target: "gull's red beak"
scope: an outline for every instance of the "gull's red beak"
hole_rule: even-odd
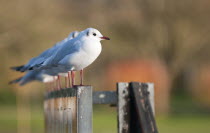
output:
[[[103,39],[101,40],[110,40],[110,38],[104,36],[99,38]]]

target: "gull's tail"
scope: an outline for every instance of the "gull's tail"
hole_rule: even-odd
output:
[[[18,78],[9,82],[9,84],[16,84],[17,83],[21,86],[25,85],[27,83],[32,81],[33,79],[28,78],[24,76],[19,78]]]
[[[20,71],[23,72],[21,70],[26,66],[22,65],[21,66],[17,66],[11,67],[11,69],[16,71]]]
[[[21,81],[22,77],[18,78],[9,82],[9,84],[13,84],[18,83]]]

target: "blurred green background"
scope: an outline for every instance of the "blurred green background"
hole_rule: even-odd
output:
[[[5,133],[44,133],[43,109],[43,96],[45,89],[44,85],[40,83],[32,83],[22,87],[15,85],[8,85],[9,81],[24,74],[12,71],[8,67],[25,64],[30,58],[38,55],[44,50],[52,46],[57,42],[64,39],[71,32],[75,30],[81,31],[89,27],[97,28],[102,34],[111,38],[111,41],[102,41],[103,50],[98,59],[90,66],[85,71],[85,84],[91,84],[95,90],[115,90],[115,86],[116,82],[125,82],[134,81],[155,83],[155,104],[157,125],[160,133],[185,133],[210,132],[210,47],[210,13],[210,2],[206,0],[184,0],[180,1],[170,0],[87,0],[38,0],[34,1],[30,0],[26,0],[10,1],[0,0],[0,58],[1,62],[0,67],[0,132]],[[94,106],[94,133],[117,133],[116,112],[116,108],[107,106]]]

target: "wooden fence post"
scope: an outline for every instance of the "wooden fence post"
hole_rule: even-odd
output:
[[[149,87],[149,83],[145,83],[131,82],[130,85],[131,93],[131,97],[133,100],[134,105],[133,112],[135,109],[136,116],[134,116],[139,122],[141,129],[136,133],[158,133],[158,132],[152,109],[151,102],[149,98],[150,93],[148,89]],[[135,130],[133,127],[132,130],[133,128],[135,132]],[[134,133],[133,131],[132,133]]]
[[[117,108],[118,116],[117,115],[118,119],[118,133],[130,133],[130,97],[129,84],[127,83],[118,83],[117,86],[118,102]]]
[[[149,98],[152,109],[153,114],[155,115],[155,96],[154,83],[147,83],[148,86]]]
[[[117,86],[117,93],[118,99],[117,103],[118,103],[117,109],[118,113],[118,133],[158,133],[154,117],[154,85],[151,83],[144,83],[132,82],[130,83],[118,83]]]
[[[48,133],[92,133],[92,87],[90,86],[77,86],[73,88],[64,89],[56,91],[53,91],[46,94],[44,104],[45,125],[45,132]]]
[[[92,104],[104,104],[117,105],[118,119],[118,133],[158,133],[154,117],[154,85],[151,83],[144,83],[133,82],[129,83],[117,83],[117,91],[97,91],[93,93],[91,86],[76,86],[73,88],[68,88],[50,92],[45,95],[44,107],[45,123],[45,132],[48,133],[92,133]]]

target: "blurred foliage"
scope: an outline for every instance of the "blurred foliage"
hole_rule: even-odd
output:
[[[9,105],[7,104],[11,105],[14,105],[16,100],[16,96],[15,93],[10,92],[12,91],[6,90],[5,91],[1,91],[0,98],[0,105],[4,106],[2,105]]]
[[[162,94],[171,100],[171,105],[169,101],[164,102],[172,106],[171,111],[176,113],[197,110],[196,112],[203,113],[210,108],[209,101],[210,87],[209,89],[210,62],[209,58],[210,54],[210,37],[208,37],[210,32],[210,2],[205,0],[184,0],[178,2],[174,0],[113,0],[115,1],[107,0],[43,0],[38,0],[34,1],[30,0],[8,1],[0,0],[0,58],[1,62],[0,67],[0,104],[1,110],[0,115],[0,125],[4,125],[6,132],[7,125],[15,130],[16,124],[14,106],[9,109],[4,105],[15,104],[17,98],[24,97],[30,101],[31,106],[36,105],[40,106],[43,97],[44,87],[42,84],[34,83],[21,87],[15,85],[9,86],[7,82],[24,74],[9,70],[9,67],[24,64],[31,58],[37,55],[57,42],[67,37],[69,33],[75,30],[83,30],[88,27],[93,27],[99,29],[103,35],[110,37],[112,41],[106,41],[102,42],[103,50],[99,58],[90,66],[85,71],[85,84],[89,84],[93,85],[95,89],[112,89],[113,83],[109,81],[111,75],[110,66],[115,66],[116,77],[120,75],[116,67],[124,63],[128,63],[129,59],[155,61],[161,63],[161,65],[156,65],[152,63],[144,68],[139,69],[139,75],[143,75],[140,80],[144,81],[154,81],[160,86],[156,94]],[[164,119],[160,118],[157,119],[161,132],[203,132],[209,132],[207,117],[196,118],[190,117],[173,117]],[[41,115],[38,108],[38,113],[32,110],[32,128],[38,132],[43,132],[43,117],[35,115]],[[96,116],[97,121],[104,117],[97,111]],[[107,117],[107,123],[112,124],[110,121],[116,119]],[[139,77],[132,79],[131,74],[129,80],[139,80]],[[125,69],[123,67],[120,72],[121,74]],[[153,79],[154,74],[157,80]],[[96,125],[95,130],[99,131]],[[160,101],[165,101],[163,97]],[[166,70],[158,69],[160,67]],[[204,130],[195,130],[199,128]],[[143,66],[146,64],[139,64]],[[154,69],[156,72],[152,73]]]

